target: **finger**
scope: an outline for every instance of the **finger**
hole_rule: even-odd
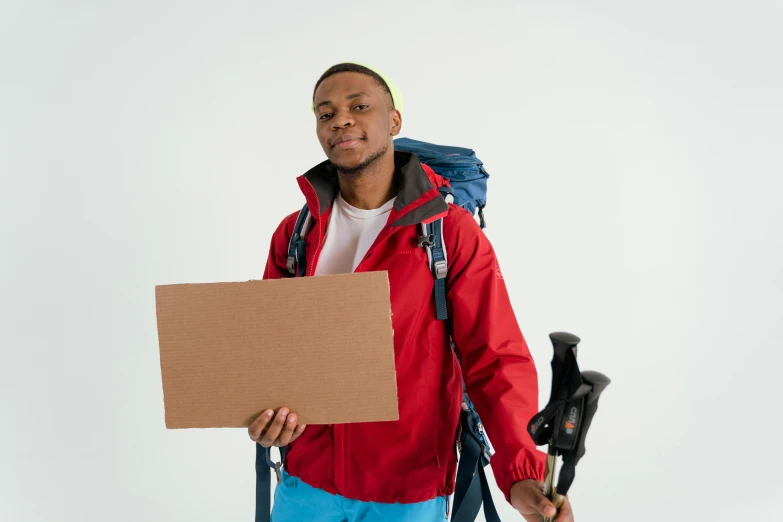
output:
[[[557,514],[557,510],[550,500],[548,499],[541,493],[536,499],[534,506],[539,513],[546,517],[553,517]]]
[[[556,522],[574,522],[574,518],[573,513],[570,502],[567,497],[560,509],[559,513],[557,517]]]
[[[540,513],[536,507],[537,503],[542,499],[545,499],[543,492],[544,483],[539,481],[528,480],[523,482],[515,484],[512,489],[511,503],[514,508],[524,516],[528,515],[536,517],[540,517]]]
[[[276,446],[285,446],[289,444],[295,428],[296,426],[296,414],[289,414],[284,424],[284,426],[275,443]]]
[[[274,445],[282,430],[286,418],[288,414],[288,409],[282,408],[262,436],[259,442],[265,447]]]
[[[291,440],[291,442],[292,442],[299,438],[299,437],[304,431],[306,427],[306,425],[300,425],[295,428],[293,436]]]
[[[265,428],[266,428],[274,413],[272,410],[267,410],[256,418],[251,424],[248,429],[248,433],[251,440],[258,441]]]
[[[539,481],[540,482],[530,483],[531,487],[525,491],[526,494],[525,503],[541,515],[545,517],[553,517],[557,514],[557,510],[552,502],[544,494],[544,483]]]

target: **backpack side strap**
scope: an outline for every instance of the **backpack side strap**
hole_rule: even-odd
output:
[[[463,407],[460,420],[460,431],[457,441],[460,456],[456,480],[456,487],[454,495],[454,504],[451,522],[474,522],[483,504],[484,515],[487,522],[501,522],[492,497],[487,478],[485,468],[488,464],[486,442],[483,436],[480,420],[476,412],[465,403]]]

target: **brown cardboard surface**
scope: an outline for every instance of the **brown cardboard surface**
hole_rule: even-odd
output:
[[[321,424],[399,420],[388,275],[385,271],[250,282],[165,285],[156,287],[156,306],[166,428],[245,427],[266,409],[285,407],[298,414],[300,424]]]

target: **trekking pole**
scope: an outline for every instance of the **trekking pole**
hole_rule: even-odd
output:
[[[554,479],[556,475],[557,461],[558,454],[555,448],[550,447],[547,456],[545,478],[543,495],[548,498],[553,504],[557,510],[557,514],[565,501],[565,497],[557,493],[555,486]],[[541,519],[542,522],[550,522],[554,519],[550,517],[544,517],[542,514]]]
[[[609,378],[598,372],[588,371],[580,372],[576,359],[577,347],[580,339],[574,335],[563,332],[549,334],[555,351],[552,361],[552,386],[549,404],[529,422],[528,432],[537,446],[548,444],[547,460],[543,494],[555,505],[558,515],[575,476],[575,466],[585,453],[585,440],[587,432],[597,409],[598,398],[610,382]],[[563,466],[555,487],[555,479],[557,468],[557,460],[560,455],[563,459]],[[541,517],[541,522],[553,522],[556,517]]]

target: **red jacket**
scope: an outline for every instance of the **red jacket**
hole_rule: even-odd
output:
[[[538,410],[538,374],[511,306],[507,292],[492,246],[468,211],[445,202],[438,191],[447,182],[408,153],[395,152],[399,191],[387,224],[355,271],[389,271],[398,388],[400,421],[335,425],[309,425],[302,435],[289,446],[285,465],[288,472],[310,485],[354,500],[390,503],[415,503],[454,493],[457,458],[455,446],[462,400],[461,369],[449,345],[449,324],[454,325],[451,334],[460,353],[467,390],[483,422],[495,452],[491,464],[498,485],[508,499],[512,483],[526,479],[543,480],[545,455],[536,449],[526,430],[527,422]],[[297,179],[314,220],[307,235],[307,276],[312,276],[321,249],[332,203],[338,189],[335,170],[325,161]],[[448,321],[437,321],[433,296],[433,280],[425,250],[417,245],[421,222],[428,222],[444,216],[443,231],[448,261],[447,296]],[[264,279],[291,277],[286,267],[288,246],[298,212],[284,219],[273,235]]]

